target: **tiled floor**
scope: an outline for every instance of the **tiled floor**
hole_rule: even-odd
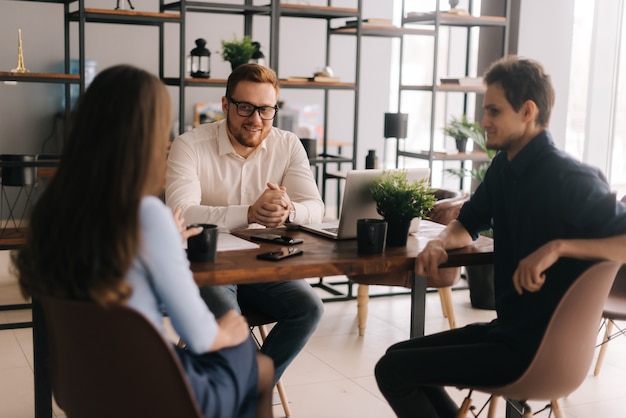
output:
[[[365,337],[358,337],[356,317],[356,301],[325,303],[325,313],[322,323],[301,354],[286,372],[283,378],[294,418],[332,418],[336,417],[373,418],[386,418],[394,415],[378,391],[373,374],[374,365],[390,344],[408,337],[409,321],[409,301],[407,296],[371,298]],[[626,338],[619,338],[610,344],[601,375],[593,378],[591,372],[581,387],[569,397],[560,401],[567,418],[620,418],[626,416]],[[0,418],[24,418],[33,416],[32,337],[30,329],[0,331]],[[490,311],[475,310],[470,307],[467,290],[453,291],[458,326],[471,322],[490,320],[494,314]],[[447,329],[447,320],[442,317],[438,295],[434,293],[427,296],[427,312],[426,333]],[[14,285],[0,285],[0,304],[20,302],[19,293]],[[0,312],[0,322],[11,322],[27,320],[30,312]],[[453,388],[450,393],[460,402],[465,393]],[[278,404],[274,409],[276,417],[284,416],[282,409]],[[372,287],[372,292],[387,291],[383,286]],[[63,412],[55,408],[55,417],[64,416]],[[325,298],[329,294],[319,293]],[[485,398],[478,395],[475,400]]]

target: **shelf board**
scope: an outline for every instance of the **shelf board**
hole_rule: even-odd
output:
[[[393,37],[400,37],[404,35],[419,35],[434,36],[435,31],[432,29],[421,29],[401,27],[390,25],[375,25],[363,23],[361,27],[361,35],[364,36]],[[356,35],[358,29],[354,26],[345,26],[331,29],[332,34]]]
[[[70,3],[74,0],[20,0],[23,1],[32,2],[51,3],[57,3],[59,4]]]
[[[475,86],[467,85],[444,84],[440,84],[436,86],[436,91],[447,92],[462,92],[467,93],[471,92],[478,93],[483,93],[486,91],[486,87],[483,85],[473,85]]]
[[[281,3],[279,7],[281,17],[282,16],[293,17],[316,18],[324,19],[341,18],[358,17],[359,13],[358,8],[348,8],[324,6],[317,6],[294,4],[287,4]]]
[[[158,25],[164,22],[180,22],[182,16],[178,13],[166,13],[126,10],[99,9],[93,8],[84,8],[85,22],[108,23],[135,24],[150,25]],[[70,13],[70,21],[78,21],[80,12],[75,11]]]
[[[452,161],[462,161],[485,162],[491,161],[485,152],[458,153],[454,154],[450,154],[443,152],[432,152],[432,154],[426,151],[417,152],[398,150],[398,156],[401,156],[427,160]]]
[[[4,250],[17,249],[23,246],[26,241],[25,237],[26,235],[26,229],[9,228],[0,229],[0,250]]]
[[[189,12],[211,13],[220,14],[248,15],[249,14],[269,14],[271,6],[267,5],[260,6],[240,4],[228,4],[212,2],[196,1],[187,1],[185,4],[185,10]],[[166,4],[163,7],[164,10],[180,10],[181,5],[180,1]]]
[[[29,72],[25,73],[6,72],[0,71],[0,81],[27,82],[67,83],[80,83],[80,76],[77,74],[44,73]]]
[[[52,159],[50,160],[44,160],[22,161],[0,161],[0,173],[2,168],[16,168],[39,167],[57,167],[60,161],[59,159]]]
[[[226,85],[227,81],[226,79],[206,78],[196,78],[188,77],[184,79],[184,86],[197,86],[218,87],[222,87]],[[172,77],[167,77],[163,79],[164,83],[169,86],[180,86],[180,78]]]
[[[352,163],[353,161],[352,159],[348,157],[330,156],[323,157],[321,153],[318,157],[310,158],[309,159],[310,164],[318,164],[339,163]]]
[[[279,81],[281,87],[292,88],[317,89],[323,88],[338,89],[353,89],[356,87],[355,83],[343,82],[326,82],[304,81],[289,81],[283,79]]]
[[[403,24],[435,25],[438,20],[440,25],[451,26],[461,26],[465,27],[480,26],[506,26],[506,18],[498,16],[477,16],[458,14],[443,12],[427,12],[423,13],[415,12],[409,12],[403,20]]]
[[[317,89],[353,89],[356,87],[354,83],[342,82],[324,82],[302,81],[288,81],[283,79],[278,81],[281,87],[292,88]],[[218,87],[225,86],[227,82],[227,79],[201,78],[185,78],[184,85],[187,86],[201,86]],[[166,77],[163,80],[166,85],[173,86],[180,86],[180,79],[175,77]]]
[[[471,93],[484,93],[486,89],[484,86],[464,86],[452,84],[439,84],[435,86],[429,85],[401,85],[400,88],[401,91],[410,91],[441,92],[448,92]]]

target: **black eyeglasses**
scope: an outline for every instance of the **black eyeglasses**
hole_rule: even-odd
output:
[[[242,117],[251,117],[256,110],[262,120],[270,120],[274,119],[278,110],[278,106],[256,106],[246,102],[239,102],[234,100],[230,97],[228,97],[227,100],[236,106],[236,110],[238,115]]]

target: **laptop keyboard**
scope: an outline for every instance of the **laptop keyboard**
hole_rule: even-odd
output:
[[[326,228],[322,228],[324,231],[336,234],[338,233],[338,227],[330,227]]]

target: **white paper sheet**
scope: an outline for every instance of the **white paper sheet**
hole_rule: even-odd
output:
[[[235,236],[229,233],[220,232],[218,238],[217,252],[228,251],[250,249],[261,248],[258,244]]]

